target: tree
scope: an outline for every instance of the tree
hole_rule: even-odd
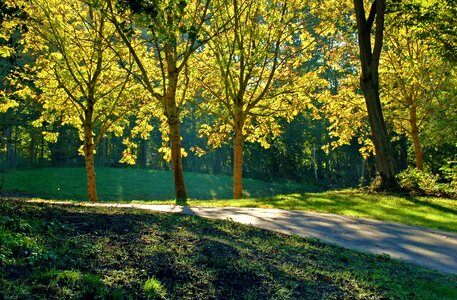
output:
[[[107,20],[103,12],[83,1],[54,1],[34,0],[26,8],[32,20],[27,38],[28,46],[40,54],[33,69],[36,74],[35,84],[39,91],[36,96],[37,100],[43,107],[41,117],[34,123],[38,126],[58,122],[71,125],[78,129],[83,144],[80,150],[85,157],[89,201],[93,202],[97,201],[94,155],[96,147],[103,135],[109,132],[121,135],[128,116],[134,111],[139,99],[143,97],[141,87],[134,83],[131,77],[123,68],[134,70],[130,56],[116,40],[120,39],[115,35],[115,29]],[[51,132],[45,132],[49,140],[56,140],[58,134]],[[96,4],[102,6],[107,3],[102,1]],[[122,60],[117,54],[122,53]]]
[[[382,92],[384,96],[388,115],[400,134],[407,134],[411,139],[413,145],[417,169],[422,171],[424,167],[423,154],[420,135],[429,119],[434,117],[431,114],[435,107],[442,106],[437,102],[445,100],[439,96],[447,89],[446,82],[451,65],[442,60],[427,44],[414,33],[414,29],[405,24],[401,26],[398,21],[393,22],[386,34],[386,46],[382,59],[383,63],[380,69],[381,77],[383,81]]]
[[[182,149],[180,121],[183,105],[186,98],[190,72],[188,62],[192,55],[199,49],[211,38],[206,31],[211,17],[217,10],[217,1],[203,0],[181,1],[176,0],[155,2],[140,0],[136,1],[120,1],[116,7],[110,2],[109,12],[111,20],[116,27],[117,31],[133,57],[138,67],[138,72],[135,76],[160,106],[159,118],[167,125],[162,127],[165,131],[165,139],[171,143],[171,151],[170,155],[173,171],[176,200],[183,203],[187,198],[182,165]],[[144,48],[150,50],[145,52]]]
[[[387,16],[383,53],[380,58],[379,72],[381,77],[380,89],[386,120],[389,129],[397,135],[393,140],[410,138],[413,145],[416,149],[414,156],[418,157],[420,167],[422,159],[421,140],[426,140],[428,149],[439,147],[438,136],[443,137],[443,128],[439,124],[453,124],[451,117],[453,105],[452,89],[454,88],[451,79],[454,73],[452,63],[442,58],[435,49],[435,45],[430,39],[423,39],[422,28],[412,23],[409,13],[402,10],[402,14],[392,13]],[[358,51],[352,30],[346,23],[342,23],[341,29],[327,38],[325,53],[327,54],[326,61],[331,73],[337,74],[329,80],[333,95],[329,97],[321,97],[322,103],[319,109],[330,122],[329,130],[334,139],[328,149],[347,144],[351,144],[352,139],[357,138],[364,156],[375,152],[370,137],[366,106],[358,95],[359,86],[356,81],[359,74],[355,59],[358,55]],[[450,109],[444,108],[446,104]],[[423,133],[420,139],[418,135]],[[437,130],[439,125],[442,129]],[[351,16],[348,11],[346,15]],[[442,116],[437,118],[438,114]]]
[[[259,142],[265,149],[270,146],[269,138],[280,135],[281,129],[277,119],[284,118],[289,121],[309,104],[309,97],[320,85],[319,73],[314,70],[299,70],[302,63],[310,58],[315,42],[310,32],[314,20],[308,10],[304,9],[302,3],[297,1],[270,1],[234,0],[227,4],[221,12],[212,18],[212,24],[229,24],[229,29],[216,36],[209,43],[207,48],[201,52],[195,63],[195,68],[199,70],[199,79],[201,86],[199,101],[194,102],[202,111],[211,113],[216,118],[209,124],[204,124],[199,133],[208,136],[208,144],[217,147],[233,139],[233,198],[242,198],[243,146],[245,142]],[[233,138],[229,137],[233,132]]]
[[[361,72],[360,85],[364,95],[376,154],[377,169],[380,179],[380,189],[395,189],[397,186],[396,177],[396,171],[394,163],[393,154],[384,119],[381,104],[379,92],[380,85],[379,80],[379,64],[383,41],[384,29],[385,5],[385,0],[375,0],[371,5],[369,13],[367,17],[363,0],[354,0],[354,6],[357,26],[361,68]],[[374,44],[372,48],[372,29],[375,24],[375,29]]]

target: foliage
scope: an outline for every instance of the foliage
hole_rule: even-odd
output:
[[[190,59],[211,37],[207,32],[211,18],[217,11],[218,5],[208,0],[178,1],[177,0],[152,2],[148,1],[119,1],[119,5],[115,5],[109,0],[108,7],[105,11],[116,28],[118,34],[132,56],[139,70],[133,73],[156,103],[153,115],[161,121],[162,141],[162,146],[159,150],[167,161],[171,161],[174,178],[176,199],[180,201],[185,201],[187,196],[183,173],[182,158],[187,154],[182,148],[181,124],[184,105],[187,100],[190,82],[193,75],[188,63]],[[131,149],[136,147],[132,140],[125,140],[130,149],[126,153],[126,162],[132,163],[136,157]],[[149,125],[151,115],[146,114],[143,118],[138,119],[140,129]]]
[[[446,0],[442,1],[432,0],[427,1],[413,0],[403,1],[391,0],[388,7],[389,13],[393,15],[392,19],[403,20],[406,16],[406,25],[415,28],[420,39],[425,40],[430,44],[439,55],[452,62],[457,62],[457,38],[455,34],[455,29],[453,21],[457,18],[457,8],[453,0]]]
[[[454,65],[435,52],[435,44],[429,39],[424,39],[425,25],[417,20],[412,22],[416,16],[417,10],[408,10],[406,3],[403,10],[397,11],[397,2],[388,2],[389,12],[386,17],[385,41],[380,63],[381,89],[381,99],[384,113],[389,130],[393,131],[393,143],[403,134],[409,137],[408,147],[414,149],[407,154],[417,158],[418,166],[422,168],[422,152],[424,152],[426,168],[433,166],[434,172],[439,172],[437,163],[443,164],[448,160],[454,159],[453,155],[446,154],[439,162],[430,159],[430,157],[438,158],[438,153],[445,155],[448,145],[455,144],[455,76]],[[329,123],[328,129],[333,140],[330,144],[325,145],[324,149],[328,151],[357,140],[362,155],[366,158],[374,153],[363,101],[357,84],[359,73],[354,61],[357,56],[354,29],[349,22],[353,17],[347,9],[341,8],[338,31],[323,38],[322,47],[324,64],[330,69],[326,76],[333,94],[329,97],[322,97],[315,108],[316,116],[328,119]],[[432,10],[440,8],[440,18],[447,14],[445,7],[436,0],[427,8],[425,2],[415,1],[407,1],[422,5],[422,9],[427,10],[428,17],[433,18]],[[436,29],[443,24],[432,21],[429,25]],[[442,27],[444,31],[450,27]],[[447,11],[452,14],[452,9]]]
[[[28,24],[30,29],[27,35],[27,44],[29,49],[38,55],[35,63],[30,68],[37,91],[32,90],[27,86],[23,86],[23,93],[32,94],[42,107],[41,117],[32,124],[38,127],[43,127],[47,124],[59,123],[63,125],[70,125],[78,129],[81,142],[80,154],[85,156],[87,175],[89,201],[97,201],[94,162],[95,147],[106,133],[112,132],[118,136],[122,135],[124,129],[128,124],[128,117],[134,113],[139,101],[145,97],[141,86],[132,80],[133,60],[119,41],[114,25],[109,23],[104,13],[84,1],[57,1],[53,3],[49,1],[36,0],[24,6],[31,20]],[[58,132],[43,131],[44,137],[51,142],[57,141]],[[126,74],[125,69],[130,70]]]
[[[149,277],[144,284],[143,289],[148,298],[157,299],[165,299],[166,297],[166,290],[164,287],[157,278],[153,277]]]
[[[216,28],[211,28],[214,36],[203,50],[194,57],[192,67],[201,71],[197,78],[197,94],[194,103],[203,113],[215,116],[200,126],[199,135],[207,138],[209,147],[217,148],[228,142],[233,141],[233,150],[234,198],[242,198],[242,177],[244,142],[258,142],[263,148],[269,148],[272,140],[281,134],[279,118],[289,121],[306,108],[322,84],[318,70],[301,68],[310,58],[315,45],[312,32],[318,28],[314,26],[314,17],[303,3],[296,1],[283,2],[279,1],[265,2],[247,0],[228,2],[211,21]],[[223,23],[229,27],[218,34],[214,30],[220,28]],[[196,149],[201,155],[202,149]]]
[[[78,139],[84,138],[82,120],[94,120],[87,139],[97,145],[96,166],[119,166],[136,163],[137,167],[170,170],[172,139],[186,171],[230,175],[235,160],[231,153],[234,147],[235,113],[245,114],[241,133],[245,146],[242,176],[274,181],[291,180],[307,183],[314,181],[340,187],[355,186],[361,177],[364,183],[374,177],[373,143],[359,81],[358,53],[352,1],[255,1],[251,0],[133,1],[79,1],[1,0],[0,23],[0,160],[1,168],[48,166],[82,166],[83,158],[77,157]],[[447,161],[456,161],[457,121],[457,79],[453,55],[455,51],[454,16],[456,11],[452,1],[408,1],[387,1],[385,44],[381,58],[382,103],[388,126],[405,164],[412,164],[414,155],[412,134],[411,108],[416,109],[417,139],[424,157],[424,169],[441,176],[445,180]],[[92,117],[87,118],[89,87],[84,83],[92,78],[100,57],[103,71],[93,86],[94,110]],[[245,195],[260,195],[247,188]],[[365,0],[365,9],[374,1]],[[181,126],[170,131],[170,124]],[[189,183],[197,184],[192,174]],[[44,138],[58,141],[53,145]],[[450,194],[450,186],[443,188]]]
[[[27,31],[27,27],[23,24],[27,16],[23,9],[14,1],[6,1],[2,0],[0,3],[0,85],[0,113],[3,113],[7,111],[11,108],[17,107],[19,104],[14,94],[15,87],[9,84],[7,79],[10,74],[16,71],[18,65],[17,61],[21,59],[19,54],[23,48],[23,33]]]
[[[144,299],[148,297],[143,288],[148,279],[154,278],[160,281],[170,299],[242,298],[247,296],[260,299],[269,298],[293,299],[302,298],[334,298],[371,299],[388,298],[452,299],[457,296],[455,275],[443,274],[381,256],[369,255],[293,236],[286,236],[227,221],[207,220],[189,216],[147,213],[143,211],[65,206],[61,207],[24,203],[1,199],[0,206],[1,215],[9,215],[13,224],[20,218],[34,229],[26,237],[40,241],[45,249],[54,250],[57,260],[40,259],[29,263],[26,258],[17,257],[12,264],[0,265],[0,296],[6,298],[70,298],[77,299],[98,298],[121,299],[129,298]],[[36,224],[45,224],[51,221],[61,223],[51,232]]]
[[[455,166],[453,168],[451,164],[447,167],[443,167],[442,170],[445,175],[445,179],[449,181],[444,183],[440,182],[440,176],[432,174],[412,168],[409,168],[402,172],[398,176],[401,187],[410,192],[414,194],[422,194],[429,195],[446,196],[456,198],[457,196],[457,188],[455,179],[456,175]]]
[[[457,189],[457,162],[455,161],[449,161],[448,164],[442,167],[441,170],[443,172],[444,176],[444,178],[448,180],[453,187],[454,185]]]
[[[405,189],[410,191],[424,193],[429,194],[433,194],[438,188],[437,183],[438,179],[437,175],[430,174],[410,167],[398,175],[400,185]]]
[[[211,21],[217,24],[229,23],[229,28],[213,38],[201,53],[195,57],[192,66],[200,71],[197,80],[199,88],[197,96],[193,103],[197,105],[203,114],[210,113],[215,117],[201,125],[198,135],[207,137],[209,146],[217,148],[230,141],[234,133],[241,131],[244,141],[260,143],[262,147],[269,148],[272,138],[278,137],[281,133],[280,118],[290,121],[309,105],[310,99],[322,83],[317,70],[301,70],[300,66],[310,59],[315,41],[311,33],[314,28],[313,17],[303,4],[292,0],[286,3],[272,2],[236,1],[222,9]]]
[[[365,159],[375,154],[375,150],[369,125],[367,108],[360,86],[360,72],[358,47],[355,16],[353,10],[353,4],[348,1],[340,1],[338,5],[338,14],[334,17],[327,16],[328,12],[323,12],[319,15],[321,24],[333,23],[334,30],[326,32],[320,36],[319,51],[319,58],[316,63],[321,64],[326,71],[323,76],[328,82],[328,93],[316,101],[313,108],[315,119],[325,119],[328,123],[327,128],[331,141],[322,147],[328,154],[341,146],[351,145],[355,140],[359,146],[359,153]]]
[[[141,90],[124,70],[124,68],[132,68],[132,60],[121,46],[109,41],[116,39],[114,27],[107,22],[106,18],[83,1],[70,2],[60,1],[53,3],[37,0],[28,9],[32,19],[27,41],[29,45],[36,51],[46,53],[39,56],[33,68],[37,74],[35,82],[40,91],[36,97],[43,106],[43,114],[34,124],[59,122],[64,125],[69,124],[80,130],[80,139],[84,141],[84,128],[85,122],[93,122],[94,129],[99,129],[94,135],[96,144],[104,134],[111,132],[121,136],[126,125],[125,116],[131,114],[139,99],[143,97]],[[48,139],[55,141],[58,134],[51,132],[47,132]],[[117,57],[122,52],[122,61]],[[88,116],[92,106],[94,111]]]
[[[453,107],[454,98],[447,95],[456,87],[452,85],[452,79],[455,75],[454,66],[439,56],[433,51],[432,46],[422,39],[415,28],[407,24],[408,15],[404,15],[402,20],[399,15],[394,19],[388,19],[390,24],[386,32],[385,50],[382,57],[384,62],[381,66],[380,75],[383,81],[382,89],[384,105],[387,117],[398,134],[406,134],[411,140],[414,150],[417,168],[423,171],[423,155],[422,151],[423,133],[429,125],[434,116],[433,112]],[[447,123],[450,118],[446,118],[439,121]]]

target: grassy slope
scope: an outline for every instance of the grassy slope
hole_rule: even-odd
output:
[[[96,168],[98,194],[101,201],[161,200],[174,198],[174,192],[173,179],[171,171],[142,170],[137,169],[103,168]],[[46,168],[22,171],[11,171],[5,174],[4,191],[17,192],[29,194],[39,197],[58,199],[87,200],[87,186],[84,168]],[[226,176],[218,176],[187,172],[185,178],[189,197],[196,199],[228,199],[232,197],[233,185],[232,177]],[[270,183],[258,180],[244,179],[244,192],[246,197],[261,197],[298,192],[317,191],[319,188],[291,183]]]
[[[246,196],[254,197],[240,200],[227,199],[223,200],[210,200],[230,198],[232,193],[232,178],[225,176],[215,176],[192,173],[186,173],[186,180],[189,196],[200,200],[189,200],[188,204],[192,206],[228,206],[278,208],[322,212],[391,221],[457,232],[457,200],[429,197],[411,197],[374,194],[369,194],[356,191],[336,191],[317,193],[309,193],[314,187],[288,183],[269,183],[258,180],[244,179]],[[156,204],[174,204],[173,195],[172,174],[168,171],[162,171],[127,169],[97,168],[99,196],[102,201],[137,202]],[[53,168],[11,172],[6,174],[4,190],[21,192],[49,198],[82,200],[86,199],[86,186],[84,168]]]
[[[166,299],[394,299],[457,299],[457,276],[442,274],[380,256],[368,255],[292,236],[286,236],[226,221],[207,220],[195,217],[150,213],[134,210],[122,210],[80,207],[60,207],[0,200],[0,298],[69,298],[78,299],[102,297],[112,299],[145,298],[149,296]]]

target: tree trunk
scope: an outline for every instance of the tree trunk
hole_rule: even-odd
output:
[[[385,0],[376,0],[372,4],[368,19],[365,15],[364,0],[354,0],[354,4],[357,22],[358,36],[361,66],[362,72],[360,81],[366,103],[370,125],[376,152],[376,159],[377,171],[380,177],[381,181],[379,189],[397,189],[396,173],[392,148],[388,135],[382,112],[379,93],[379,76],[378,69],[383,40],[385,5]],[[373,51],[371,44],[371,31],[376,21],[374,44]]]
[[[423,154],[420,141],[419,138],[419,130],[417,124],[417,115],[416,106],[412,105],[409,108],[409,116],[410,116],[409,120],[411,128],[411,132],[410,132],[413,143],[415,153],[416,165],[417,169],[421,171],[423,171]]]
[[[177,67],[177,60],[172,45],[165,43],[165,53],[167,64],[167,68],[168,82],[166,91],[163,99],[164,101],[165,116],[166,116],[169,129],[169,137],[171,145],[171,158],[175,189],[176,203],[179,204],[185,205],[187,200],[187,194],[184,180],[182,160],[181,134],[179,114],[179,109],[176,102],[176,94],[178,83],[179,71]]]
[[[235,104],[234,134],[233,149],[233,199],[241,199],[243,195],[242,176],[243,178],[243,151],[244,141],[243,130],[245,118],[244,118],[242,110],[242,103],[241,98],[237,98]]]
[[[92,117],[93,113],[91,109],[87,109],[85,113],[84,136],[84,147],[85,161],[87,180],[88,193],[89,201],[93,203],[98,201],[96,189],[96,179],[94,161],[94,148],[95,148],[92,130],[93,130]]]
[[[12,127],[8,127],[5,131],[6,139],[6,161],[8,162],[12,162],[13,160],[13,140],[12,131]]]
[[[171,145],[171,159],[174,178],[174,182],[176,199],[177,203],[181,204],[186,202],[187,196],[183,173],[182,160],[181,145],[181,141],[180,126],[179,117],[175,116],[170,116],[168,119],[169,133]]]
[[[368,112],[369,121],[370,125],[376,152],[376,161],[377,171],[381,179],[381,189],[395,189],[397,186],[395,175],[396,175],[395,168],[390,140],[387,134],[387,131],[382,112],[379,95],[379,85],[373,84],[371,80],[362,78],[361,83],[365,98]]]
[[[233,199],[242,199],[242,179],[243,157],[243,148],[244,138],[242,132],[242,127],[236,127],[235,130],[234,142],[233,165],[233,183],[234,181],[233,190]]]
[[[44,156],[45,146],[46,141],[45,140],[44,135],[41,135],[41,139],[40,152],[40,157],[39,157],[41,164],[44,160]],[[43,124],[42,127],[42,128],[43,133],[46,129],[46,125]]]
[[[141,139],[140,144],[139,155],[138,164],[139,168],[144,169],[148,168],[147,167],[148,161],[148,141],[146,140]]]

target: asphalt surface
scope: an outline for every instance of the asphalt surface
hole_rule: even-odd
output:
[[[443,272],[457,274],[457,234],[419,227],[389,222],[330,214],[274,209],[222,207],[197,207],[166,205],[120,204],[109,204],[103,203],[89,204],[84,206],[100,206],[133,208],[172,213],[178,213],[214,219],[227,219],[237,222],[273,231],[289,234],[294,234],[304,237],[319,239],[323,242],[337,245],[347,248],[364,252],[380,254],[388,254],[391,258],[400,259],[415,264]]]

